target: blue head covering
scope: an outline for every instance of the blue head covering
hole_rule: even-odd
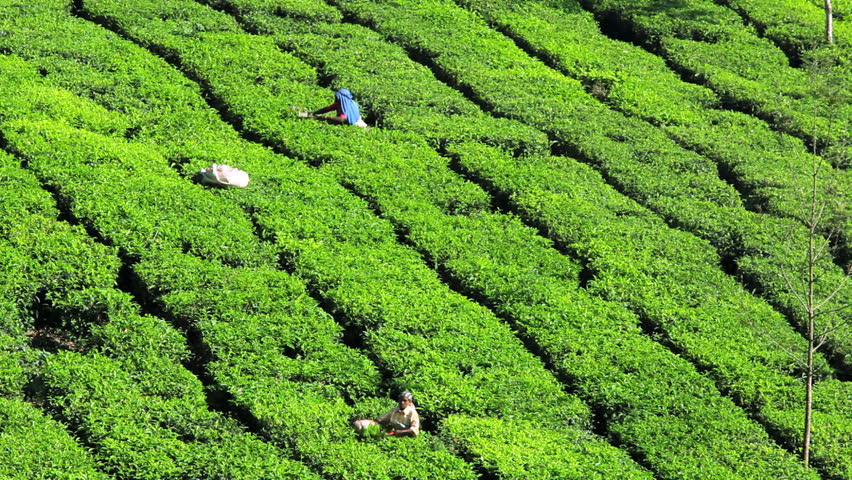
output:
[[[346,116],[347,122],[350,124],[354,124],[361,118],[359,106],[353,99],[352,93],[348,89],[342,88],[336,91],[335,96],[336,99],[339,103],[342,111]]]

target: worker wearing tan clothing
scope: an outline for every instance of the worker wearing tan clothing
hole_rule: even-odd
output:
[[[419,434],[420,422],[419,415],[413,403],[413,395],[409,392],[403,392],[399,397],[399,404],[377,419],[378,423],[390,429],[389,435],[410,436],[415,436]]]

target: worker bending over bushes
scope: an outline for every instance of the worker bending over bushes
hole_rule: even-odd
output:
[[[346,123],[361,127],[368,127],[361,116],[359,105],[354,101],[352,93],[348,89],[342,88],[335,92],[335,102],[327,106],[313,112],[301,111],[299,115],[305,118],[314,118],[335,123]],[[337,112],[335,116],[322,116],[322,114],[333,111]]]

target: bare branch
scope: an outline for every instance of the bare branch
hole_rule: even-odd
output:
[[[832,301],[832,300],[840,291],[844,289],[846,284],[850,277],[847,275],[842,278],[837,286],[828,296],[823,299],[823,301],[814,306],[814,310],[819,310],[823,306]],[[842,309],[848,307],[848,305],[840,308]]]
[[[822,219],[824,218],[827,205],[825,202],[821,202],[814,215],[812,219],[813,225],[815,227],[822,223]],[[817,194],[814,194],[815,199]]]
[[[830,326],[824,330],[821,334],[821,336],[827,336],[837,331],[847,325],[852,324],[852,319],[848,319],[837,323]]]
[[[826,238],[820,243],[815,251],[815,259],[819,259],[830,256],[829,252],[831,248],[830,238]]]
[[[794,285],[788,274],[786,270],[782,269],[781,271],[781,275],[784,280],[787,287],[790,292],[796,299],[803,308],[807,310],[808,307],[807,300],[799,291]]]
[[[827,343],[831,335],[842,328],[847,325],[852,324],[852,318],[836,323],[825,329],[817,336],[819,340],[819,344],[814,348],[817,349],[826,343]]]
[[[841,305],[836,308],[818,312],[815,313],[815,317],[818,316],[828,315],[844,311],[850,308],[850,307],[849,303],[845,305]],[[849,321],[845,321],[841,323],[850,323]]]

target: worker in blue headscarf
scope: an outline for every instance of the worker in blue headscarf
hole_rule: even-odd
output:
[[[362,127],[368,127],[361,116],[359,106],[353,99],[353,95],[348,89],[342,88],[335,92],[335,103],[310,113],[306,112],[300,113],[300,116],[339,123],[345,123]],[[320,116],[331,111],[336,111],[336,116]]]

